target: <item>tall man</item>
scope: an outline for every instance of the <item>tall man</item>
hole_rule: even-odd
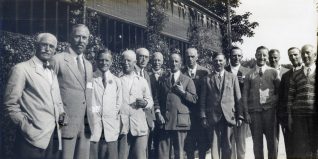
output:
[[[242,50],[238,47],[234,47],[231,49],[230,56],[230,61],[229,65],[224,69],[229,72],[230,72],[236,76],[237,76],[239,83],[241,93],[242,95],[244,84],[244,79],[246,75],[250,70],[251,69],[241,66],[241,61],[243,57],[243,55]],[[234,132],[234,137],[232,145],[232,159],[245,159],[246,145],[246,141],[245,141],[248,129],[248,124],[244,122],[243,122],[240,126],[238,122],[233,128]],[[242,103],[239,104],[242,105]],[[238,115],[237,113],[236,116]]]
[[[65,114],[60,94],[59,86],[56,74],[52,71],[49,61],[52,57],[54,55],[57,44],[57,40],[55,36],[49,33],[40,33],[36,39],[36,53],[30,60],[18,64],[12,68],[5,93],[4,103],[6,113],[18,127],[15,146],[14,153],[16,159],[58,159],[59,150],[61,150],[61,134],[59,124],[64,125],[62,119],[65,117]],[[58,141],[52,137],[58,136]],[[59,118],[62,120],[59,123]]]
[[[204,78],[203,84],[201,90],[200,104],[202,123],[203,127],[209,127],[212,133],[212,145],[211,150],[212,158],[215,159],[221,158],[224,159],[230,159],[232,152],[231,146],[233,135],[233,126],[236,125],[237,121],[242,119],[242,115],[238,116],[237,117],[235,113],[241,114],[239,102],[241,98],[241,94],[237,77],[231,73],[224,70],[225,63],[226,63],[225,57],[222,53],[218,53],[213,56],[213,65],[216,71]],[[220,148],[222,151],[220,154]],[[241,119],[237,118],[240,117]]]
[[[277,138],[276,109],[280,79],[278,71],[265,65],[268,59],[268,50],[265,46],[261,46],[256,49],[256,66],[246,76],[244,83],[243,96],[244,114],[246,120],[250,123],[250,127],[252,135],[253,143],[254,155],[256,159],[264,159],[263,144],[263,134],[265,135],[267,143],[268,154],[268,158],[273,159],[277,159],[277,144],[278,146]]]
[[[60,86],[61,94],[66,113],[69,115],[69,125],[62,128],[63,148],[62,159],[88,159],[89,157],[91,129],[93,123],[91,102],[92,90],[92,66],[90,62],[86,60],[83,54],[85,52],[89,37],[89,30],[84,24],[77,24],[72,27],[70,46],[66,51],[54,56],[52,61],[52,65],[57,75]]]
[[[146,80],[151,90],[151,81],[146,67],[147,67],[149,60],[149,51],[145,48],[138,48],[136,51],[137,58],[137,62],[136,73],[140,76],[146,79]],[[152,109],[145,109],[145,111],[147,119],[147,123],[150,131],[149,133],[147,151],[148,151],[147,155],[149,155],[153,154],[152,151],[153,134],[155,115],[154,117],[153,106]]]
[[[288,54],[290,62],[291,61],[293,68],[284,74],[282,76],[279,91],[279,103],[277,107],[277,118],[282,128],[282,132],[284,137],[285,146],[286,154],[287,158],[292,158],[291,153],[293,152],[292,147],[292,143],[291,132],[288,127],[288,113],[287,109],[288,97],[288,93],[290,84],[290,80],[294,72],[302,68],[302,64],[300,51],[297,47],[293,47],[288,49]]]
[[[276,69],[279,73],[280,77],[282,77],[282,75],[288,71],[288,69],[284,67],[283,67],[279,64],[280,58],[280,54],[279,50],[275,49],[271,49],[269,52],[269,62],[270,66]]]
[[[185,149],[187,153],[187,158],[190,159],[194,159],[194,153],[197,148],[198,150],[200,159],[205,159],[206,153],[206,152],[209,148],[208,135],[208,130],[207,130],[201,126],[200,121],[200,106],[198,102],[197,104],[193,104],[189,107],[191,112],[190,116],[191,120],[191,127],[189,133],[188,131],[185,147]],[[181,72],[191,78],[194,82],[196,89],[196,93],[200,98],[201,88],[203,78],[209,74],[209,70],[197,64],[198,57],[198,53],[197,49],[193,48],[188,48],[185,53],[186,59],[186,67]]]
[[[289,126],[292,132],[292,147],[294,147],[292,154],[292,158],[317,158],[317,123],[317,105],[315,102],[316,96],[315,87],[316,67],[315,63],[317,55],[315,49],[312,45],[304,45],[301,50],[301,56],[305,67],[294,72],[290,80],[289,90],[288,95],[288,110],[290,113],[289,122]]]
[[[174,157],[177,159],[184,159],[184,148],[185,140],[187,133],[190,129],[191,123],[189,106],[190,108],[190,103],[194,104],[197,102],[197,98],[195,86],[193,81],[189,77],[182,74],[180,70],[182,64],[182,60],[180,54],[172,53],[169,60],[169,66],[171,70],[170,74],[165,75],[160,78],[157,90],[158,91],[155,95],[155,103],[156,121],[162,125],[164,131],[159,136],[159,152],[158,159],[167,159],[171,158],[172,149],[174,152]]]
[[[106,49],[100,51],[97,55],[97,64],[98,70],[94,71],[93,85],[92,108],[94,120],[93,129],[91,138],[90,153],[90,159],[118,159],[118,144],[117,140],[119,135],[120,129],[120,123],[119,112],[122,102],[122,90],[121,83],[120,79],[111,73],[109,69],[112,64],[112,55],[110,50]]]
[[[135,73],[136,57],[135,52],[131,50],[127,50],[122,53],[123,74],[120,78],[122,86],[122,90],[123,100],[122,106],[120,110],[121,121],[122,123],[121,128],[121,132],[124,136],[121,140],[119,144],[121,144],[119,150],[120,159],[127,159],[128,156],[133,159],[147,159],[147,142],[149,130],[147,123],[146,116],[144,109],[151,109],[153,105],[153,101],[149,87],[147,81],[143,78],[139,76]],[[126,139],[126,143],[124,142]]]

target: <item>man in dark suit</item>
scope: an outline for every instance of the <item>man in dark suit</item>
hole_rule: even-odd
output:
[[[42,33],[37,36],[36,43],[36,54],[29,60],[18,64],[12,68],[5,93],[4,101],[5,111],[6,113],[18,127],[14,151],[14,159],[58,159],[59,151],[61,148],[61,135],[60,124],[62,127],[64,123],[59,122],[59,118],[61,119],[65,117],[65,114],[59,88],[57,77],[51,68],[49,61],[52,57],[54,55],[57,44],[57,40],[55,36],[49,33]],[[54,138],[55,135],[58,139]]]
[[[224,159],[230,159],[232,152],[231,146],[233,135],[233,126],[237,124],[237,122],[242,120],[242,115],[239,103],[241,98],[241,94],[237,77],[231,73],[224,70],[224,66],[226,62],[224,54],[218,53],[213,55],[213,65],[216,71],[204,78],[203,84],[201,89],[200,102],[200,107],[201,111],[200,115],[202,119],[202,126],[211,128],[212,136],[212,148],[211,146],[212,152],[211,153],[213,159],[221,158]],[[238,116],[234,113],[238,112]]]
[[[136,73],[140,76],[146,79],[146,80],[151,90],[151,81],[146,67],[147,67],[149,60],[150,57],[149,52],[146,48],[139,48],[136,50],[137,62]],[[151,108],[153,109],[145,109],[145,111],[147,119],[147,123],[150,131],[149,133],[147,150],[148,152],[147,154],[148,156],[152,154],[152,147],[153,137],[154,121],[155,119],[153,107]]]
[[[91,128],[94,123],[93,118],[91,102],[92,90],[92,83],[93,71],[91,63],[87,60],[85,58],[83,54],[85,52],[89,37],[90,32],[86,26],[82,24],[78,24],[72,27],[70,46],[64,53],[57,54],[53,57],[52,64],[54,70],[57,74],[61,92],[62,100],[64,104],[66,113],[69,115],[69,125],[62,129],[63,144],[62,159],[89,159]]]
[[[244,83],[243,94],[242,98],[244,109],[244,116],[250,127],[253,141],[254,156],[258,159],[264,159],[263,140],[263,135],[265,135],[267,143],[268,153],[268,158],[273,159],[277,159],[277,144],[278,146],[277,138],[276,109],[278,97],[278,92],[280,81],[279,72],[273,68],[267,66],[266,63],[268,59],[268,50],[265,46],[261,46],[256,49],[255,57],[256,59],[256,66],[246,75]]]
[[[184,159],[184,148],[185,140],[187,133],[190,129],[191,123],[190,116],[190,112],[189,108],[191,104],[190,103],[194,104],[197,102],[197,98],[195,86],[193,81],[187,76],[181,73],[180,69],[182,65],[182,60],[180,54],[174,53],[170,55],[169,66],[171,70],[170,74],[160,77],[157,92],[154,99],[155,105],[156,119],[158,123],[162,125],[164,131],[160,134],[159,139],[159,159],[166,159],[171,158],[172,149],[174,152],[174,157],[178,159]]]
[[[291,158],[291,154],[293,151],[292,143],[291,132],[288,127],[288,113],[287,109],[288,97],[288,92],[290,83],[290,79],[295,71],[301,69],[302,65],[301,57],[299,48],[293,47],[288,49],[288,53],[289,59],[291,62],[293,66],[294,67],[287,72],[282,75],[279,91],[279,103],[277,107],[277,117],[278,121],[281,125],[284,138],[286,154],[287,158]]]
[[[188,132],[185,146],[185,150],[187,154],[187,158],[190,159],[194,159],[195,150],[198,149],[200,159],[205,159],[206,155],[206,152],[209,148],[208,136],[207,129],[203,128],[201,124],[200,123],[200,108],[199,103],[195,103],[197,104],[193,104],[189,107],[191,112],[190,116],[191,118],[191,127],[189,132]],[[188,48],[185,55],[186,59],[186,66],[182,71],[183,74],[186,75],[191,78],[194,82],[196,89],[196,93],[200,98],[201,88],[203,78],[209,74],[209,70],[197,64],[198,56],[198,54],[197,49],[193,48]]]
[[[243,66],[241,66],[241,61],[243,57],[243,55],[242,50],[238,47],[234,47],[231,49],[230,56],[230,60],[229,65],[225,67],[225,70],[237,76],[239,83],[241,93],[243,92],[244,82],[245,75],[250,71],[250,69]],[[245,141],[248,129],[248,124],[244,122],[240,125],[236,124],[233,128],[234,132],[234,137],[232,145],[232,159],[245,159],[246,146],[246,142]]]

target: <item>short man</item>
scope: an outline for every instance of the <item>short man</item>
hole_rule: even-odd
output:
[[[277,137],[276,110],[276,109],[280,79],[278,72],[274,69],[267,66],[266,63],[268,59],[268,50],[265,46],[261,46],[256,49],[256,66],[246,76],[244,83],[243,96],[242,96],[244,108],[244,114],[245,118],[250,125],[253,142],[254,155],[256,159],[264,159],[263,144],[263,134],[265,135],[267,143],[268,154],[268,158],[273,159],[277,159],[277,144],[278,146]]]
[[[91,105],[92,87],[92,66],[90,62],[86,60],[83,54],[85,52],[89,37],[89,30],[84,24],[78,24],[73,26],[70,38],[71,36],[70,47],[66,51],[56,55],[53,57],[52,64],[54,70],[57,74],[65,110],[69,117],[69,124],[62,129],[63,144],[62,159],[88,159],[89,157],[91,129],[93,122],[94,124]]]
[[[244,79],[246,75],[250,70],[251,69],[241,66],[241,61],[243,57],[243,55],[242,50],[238,47],[234,47],[231,49],[230,56],[230,60],[229,65],[224,69],[227,71],[237,76],[239,83],[241,93],[242,95],[244,84]],[[234,132],[234,137],[232,145],[232,159],[245,159],[246,145],[246,141],[245,141],[248,129],[248,124],[244,122],[239,126],[237,123],[233,128]],[[239,104],[242,105],[242,103]]]
[[[139,76],[135,73],[136,55],[134,51],[130,50],[127,50],[122,53],[123,74],[120,78],[122,86],[122,91],[123,99],[122,106],[120,110],[121,122],[122,122],[121,129],[121,134],[124,135],[121,140],[119,144],[119,151],[120,159],[127,159],[129,155],[129,157],[135,159],[147,159],[147,143],[149,130],[144,109],[151,109],[153,105],[153,101],[149,87],[147,81],[143,78]]]
[[[275,49],[271,49],[269,52],[269,62],[270,66],[276,69],[279,73],[280,77],[282,77],[282,75],[288,71],[288,69],[284,67],[283,67],[279,64],[280,58],[280,54],[279,50]]]
[[[169,66],[171,70],[170,74],[163,76],[159,79],[159,83],[157,89],[158,92],[155,95],[155,103],[156,121],[162,126],[164,131],[159,136],[159,152],[158,159],[166,159],[171,158],[172,154],[172,149],[174,152],[174,157],[178,159],[184,159],[184,148],[185,140],[187,133],[190,129],[191,124],[189,107],[191,102],[193,104],[197,103],[197,98],[195,86],[193,81],[187,76],[182,74],[180,70],[182,64],[182,60],[180,54],[172,53],[169,60]]]
[[[189,106],[191,113],[190,117],[191,119],[191,127],[189,133],[188,131],[185,147],[188,159],[194,159],[194,154],[196,149],[198,149],[200,159],[205,159],[206,153],[206,152],[209,148],[208,135],[206,128],[205,130],[200,123],[200,106],[198,102],[197,104],[193,104]],[[200,98],[201,88],[203,77],[207,76],[209,73],[208,69],[205,68],[197,64],[198,57],[198,53],[197,49],[193,48],[188,48],[185,55],[186,59],[186,67],[181,72],[191,78],[194,82],[196,89],[196,93]]]
[[[119,112],[122,102],[122,90],[121,83],[120,79],[111,73],[109,69],[112,64],[112,55],[110,50],[106,49],[100,51],[97,55],[97,65],[98,69],[94,72],[93,77],[93,86],[92,107],[93,115],[95,123],[94,122],[93,129],[91,138],[90,153],[90,159],[118,159],[118,144],[117,140],[119,135],[120,129],[120,123]]]
[[[56,74],[52,71],[49,61],[52,57],[54,55],[57,44],[57,40],[55,36],[49,33],[40,33],[36,39],[36,53],[30,60],[18,64],[12,68],[9,80],[7,86],[4,100],[5,110],[8,115],[18,127],[15,146],[14,153],[16,159],[58,159],[59,150],[61,150],[61,138],[60,125],[64,124],[62,120],[65,116],[63,105],[60,94],[59,86]],[[58,141],[53,137],[58,136]]]
[[[291,158],[291,153],[293,152],[292,147],[292,143],[291,132],[288,127],[288,114],[287,110],[288,94],[290,82],[290,79],[295,71],[296,71],[302,68],[301,54],[299,49],[295,47],[291,47],[293,48],[288,49],[288,54],[290,62],[291,61],[293,68],[282,75],[279,92],[279,103],[277,107],[277,113],[278,121],[280,124],[282,128],[283,135],[284,137],[285,147],[287,158]]]
[[[217,158],[227,159],[231,158],[232,151],[231,147],[233,132],[233,126],[236,125],[237,121],[242,119],[242,115],[236,116],[235,112],[241,113],[239,102],[241,98],[241,94],[237,77],[231,73],[224,70],[224,68],[226,61],[224,54],[217,53],[213,55],[213,65],[215,70],[216,71],[204,78],[203,84],[201,89],[200,106],[200,114],[202,121],[202,125],[205,127],[210,128],[212,137],[211,136],[212,141],[211,154],[213,159]],[[220,149],[222,150],[220,154]]]
[[[287,108],[290,113],[289,122],[289,126],[292,132],[292,147],[294,148],[291,157],[294,158],[317,158],[317,105],[315,102],[316,97],[315,86],[316,68],[315,61],[317,55],[315,49],[312,45],[304,45],[301,50],[301,55],[304,65],[304,67],[294,72],[290,80],[289,90],[288,95],[288,108]]]
[[[137,65],[136,70],[135,70],[138,75],[146,79],[146,80],[151,90],[151,81],[146,67],[147,67],[149,60],[149,51],[145,48],[139,48],[136,50],[137,60]],[[152,151],[153,133],[155,116],[154,117],[153,106],[152,109],[145,109],[145,111],[150,132],[149,133],[147,151],[147,156],[153,154]]]

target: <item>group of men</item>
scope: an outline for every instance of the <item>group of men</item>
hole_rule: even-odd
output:
[[[164,57],[160,52],[154,52],[151,57],[147,48],[140,48],[136,50],[126,50],[121,53],[122,71],[119,76],[114,75],[110,70],[113,60],[111,51],[107,49],[101,50],[96,55],[97,69],[94,73],[92,65],[84,56],[90,33],[85,25],[79,24],[72,27],[70,46],[62,53],[54,55],[57,44],[55,36],[49,33],[40,33],[36,39],[36,51],[34,57],[13,67],[10,74],[5,95],[5,109],[6,113],[18,127],[16,142],[14,150],[16,159],[54,159],[58,158],[67,159],[145,159],[150,158],[167,159],[171,158],[180,159],[185,158],[194,159],[196,150],[198,150],[199,158],[204,159],[208,150],[211,148],[212,158],[233,159],[245,159],[245,139],[247,135],[249,125],[251,131],[255,158],[259,159],[264,158],[263,149],[263,133],[266,137],[268,149],[268,157],[273,159],[277,158],[279,134],[279,124],[281,125],[285,141],[287,158],[317,158],[317,125],[317,110],[315,102],[316,51],[312,45],[305,45],[300,49],[293,47],[288,50],[288,55],[293,67],[290,71],[279,65],[280,52],[274,49],[270,50],[263,46],[258,47],[255,54],[256,66],[251,69],[241,66],[242,50],[236,46],[231,49],[228,66],[225,55],[221,53],[214,53],[212,59],[213,71],[203,67],[197,63],[199,55],[195,48],[188,48],[184,54],[185,66],[181,55],[177,53],[171,53],[167,62],[167,70],[163,69]],[[151,58],[152,68],[148,72],[147,65]],[[268,59],[271,66],[267,66]]]

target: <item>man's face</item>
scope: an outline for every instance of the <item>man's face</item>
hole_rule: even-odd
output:
[[[36,56],[42,61],[49,61],[52,57],[54,55],[57,44],[57,42],[53,37],[47,36],[43,36],[37,44],[36,52]]]
[[[192,49],[188,49],[186,52],[186,62],[187,66],[191,68],[195,66],[196,64],[197,59],[198,61],[198,55],[196,50]]]
[[[238,66],[241,62],[243,55],[241,50],[239,49],[236,49],[232,50],[230,57],[230,61],[232,66]]]
[[[258,66],[264,66],[266,64],[268,57],[268,50],[266,49],[261,49],[259,50],[258,50],[255,56],[256,58],[256,62]]]
[[[169,60],[169,63],[171,71],[174,73],[180,70],[181,66],[182,66],[181,61],[181,60],[180,56],[179,56],[175,54],[171,55],[171,56]]]
[[[306,66],[309,66],[315,62],[316,58],[316,53],[314,52],[314,48],[309,46],[305,46],[301,51],[301,56],[303,61]]]
[[[213,65],[216,71],[219,72],[223,70],[225,65],[225,59],[224,55],[217,55],[213,60]]]
[[[159,56],[154,56],[153,59],[153,69],[157,71],[160,69],[161,69],[162,63],[163,65],[163,60],[162,56],[161,56],[157,55]]]
[[[111,55],[107,53],[102,53],[104,54],[100,54],[97,60],[98,68],[103,72],[104,72],[108,71],[112,64],[112,57]]]
[[[141,68],[145,68],[147,65],[149,61],[149,52],[145,50],[140,51],[137,55],[137,65]]]
[[[280,56],[279,53],[275,52],[274,52],[270,54],[269,57],[269,62],[271,67],[275,67],[279,65]]]
[[[71,36],[71,41],[70,41],[72,49],[78,54],[82,54],[86,49],[86,47],[88,44],[89,36],[89,32],[87,28],[85,27],[78,27],[76,28],[75,28]]]
[[[293,49],[288,52],[289,59],[294,67],[300,66],[302,62],[301,59],[300,50],[296,49]]]
[[[136,60],[129,54],[124,54],[123,57],[122,64],[124,72],[124,73],[128,74],[126,73],[132,73],[130,72],[134,71],[135,63],[136,65]]]

